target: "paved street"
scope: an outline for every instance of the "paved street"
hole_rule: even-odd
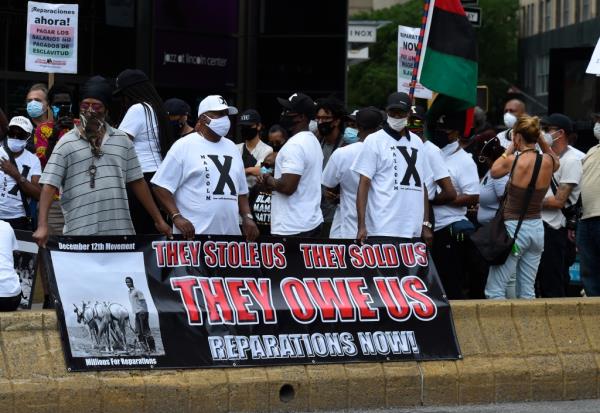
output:
[[[567,413],[596,413],[600,412],[600,400],[597,399],[593,400],[565,401],[524,403],[516,403],[496,405],[480,405],[441,407],[421,407],[405,409],[388,409],[366,410],[349,410],[345,412],[352,413],[356,412],[367,413]]]

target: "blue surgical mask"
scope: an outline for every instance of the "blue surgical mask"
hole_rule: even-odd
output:
[[[268,168],[264,166],[263,165],[260,169],[261,174],[272,174],[273,172],[273,168]]]
[[[343,139],[347,144],[351,144],[357,142],[358,140],[358,130],[354,128],[347,127],[344,131]]]
[[[44,112],[42,103],[38,101],[33,100],[27,103],[27,108],[26,108],[28,115],[32,118],[38,118],[42,116]]]

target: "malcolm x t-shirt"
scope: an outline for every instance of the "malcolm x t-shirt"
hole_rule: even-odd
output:
[[[151,181],[155,185],[165,188],[173,194],[180,213],[194,225],[196,234],[231,235],[240,235],[239,220],[238,195],[247,195],[248,191],[241,155],[235,144],[228,139],[222,138],[217,142],[212,142],[197,133],[192,133],[180,139],[173,145]],[[173,228],[174,233],[180,233],[179,229]]]
[[[410,140],[404,135],[400,140],[396,140],[382,129],[368,136],[364,141],[361,153],[357,156],[351,168],[355,172],[366,177],[371,180],[365,220],[368,235],[372,236],[413,237],[419,237],[421,233],[424,211],[424,196],[423,187],[428,178],[430,171],[423,148],[423,144],[417,135],[409,133]]]

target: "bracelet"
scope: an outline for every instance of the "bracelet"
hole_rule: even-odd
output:
[[[432,222],[426,221],[424,221],[422,225],[430,229],[434,228],[432,227],[434,226],[430,223]]]
[[[174,221],[175,218],[179,216],[181,216],[183,215],[179,212],[172,214],[171,217],[171,221]]]

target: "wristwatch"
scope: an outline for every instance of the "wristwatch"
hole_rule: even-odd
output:
[[[241,215],[245,218],[247,218],[253,221],[254,221],[254,218],[252,214],[251,213],[248,213]]]
[[[433,227],[432,223],[431,223],[428,221],[424,221],[422,225],[430,229],[434,228]]]

